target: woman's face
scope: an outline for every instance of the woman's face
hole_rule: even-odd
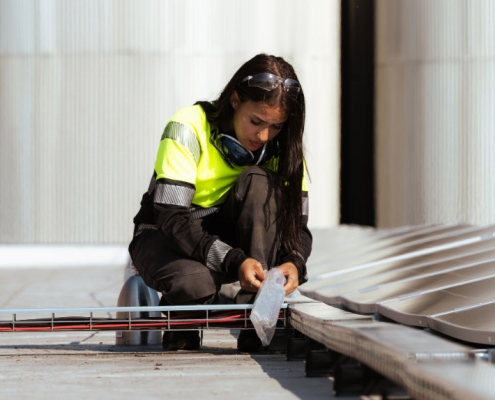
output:
[[[275,138],[282,128],[287,118],[286,114],[278,105],[274,106],[267,105],[266,103],[248,101],[241,103],[235,91],[231,98],[231,102],[234,109],[233,122],[233,127],[238,141],[248,150],[255,151],[261,147],[267,142]]]

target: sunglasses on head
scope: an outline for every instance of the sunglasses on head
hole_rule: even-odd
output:
[[[251,75],[244,78],[240,83],[247,82],[248,86],[253,87],[257,87],[263,89],[267,91],[272,91],[280,85],[282,85],[285,91],[290,94],[295,95],[299,94],[301,90],[301,86],[297,80],[290,78],[284,79],[276,75],[269,73],[260,73]]]
[[[257,160],[255,160],[255,155],[250,151],[243,147],[239,141],[233,137],[222,133],[215,133],[211,139],[213,144],[230,167],[234,168],[236,166],[245,166],[249,164],[254,165],[259,165],[266,161],[267,152],[266,151],[268,142],[262,147],[261,152]]]

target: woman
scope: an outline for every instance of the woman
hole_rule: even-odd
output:
[[[219,291],[223,283],[240,282],[241,289],[235,298],[236,303],[251,303],[264,278],[264,271],[278,265],[287,279],[284,289],[288,295],[307,280],[305,263],[311,252],[312,237],[307,227],[307,191],[304,178],[303,139],[305,105],[303,92],[292,66],[280,57],[259,54],[242,65],[214,103],[200,102],[177,112],[167,124],[162,136],[149,189],[143,196],[140,210],[134,219],[135,231],[129,250],[134,264],[147,285],[162,293],[161,305],[211,304],[219,301]],[[199,332],[174,332],[164,332],[163,349],[199,349]],[[240,351],[256,351],[261,343],[252,330],[240,332],[238,347]]]

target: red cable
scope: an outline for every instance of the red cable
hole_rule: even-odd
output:
[[[46,325],[31,326],[26,325],[26,321],[16,321],[15,329],[13,323],[8,323],[9,326],[2,326],[0,321],[0,330],[5,332],[9,331],[13,332],[18,331],[39,331],[84,330],[100,330],[120,328],[144,328],[148,327],[161,328],[159,327],[169,328],[173,326],[188,327],[197,329],[201,324],[205,328],[208,321],[208,327],[211,325],[218,325],[226,323],[235,323],[228,327],[237,327],[252,326],[251,321],[247,322],[243,317],[249,315],[242,313],[235,314],[228,312],[216,314],[216,318],[202,319],[198,319],[184,320],[184,315],[174,316],[169,319],[163,317],[154,321],[140,322],[135,320],[130,322],[108,323],[98,322],[98,320],[94,321],[90,324],[86,323],[87,319],[79,324],[75,321],[66,319],[78,317],[62,317],[59,319],[46,319]],[[199,312],[185,315],[191,317],[198,314],[202,315],[205,313]],[[64,320],[71,325],[60,324]],[[281,312],[278,318],[283,317],[283,312]]]

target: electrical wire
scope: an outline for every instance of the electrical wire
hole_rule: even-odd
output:
[[[181,315],[176,315],[168,317],[144,318],[132,318],[127,319],[113,318],[71,317],[66,317],[35,319],[8,321],[0,321],[0,332],[59,331],[67,331],[71,330],[82,331],[88,330],[92,331],[99,330],[144,330],[179,329],[177,330],[208,328],[212,327],[217,328],[235,328],[252,327],[252,323],[249,319],[249,313],[240,313],[237,311],[214,313],[210,316],[206,317],[204,312],[191,312]],[[278,318],[283,318],[285,313],[281,312]]]

